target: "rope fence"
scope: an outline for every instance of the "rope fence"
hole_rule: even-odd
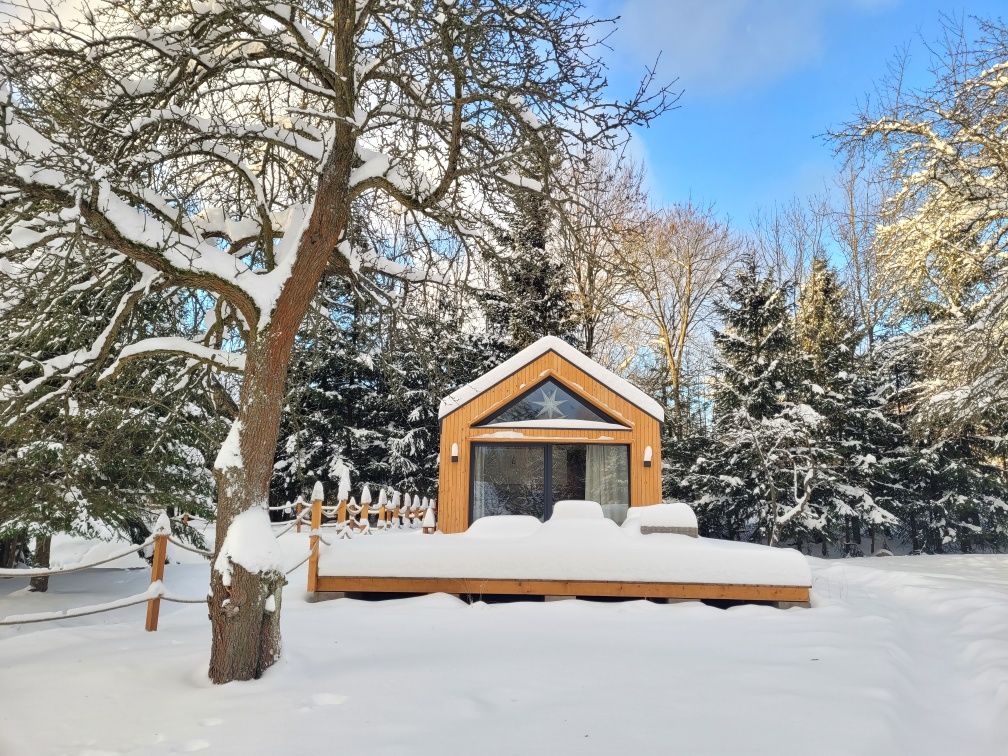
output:
[[[11,615],[0,618],[0,626],[20,625],[89,616],[125,608],[143,603],[147,603],[146,631],[157,631],[160,601],[189,604],[206,602],[206,598],[183,597],[170,593],[163,584],[164,571],[169,541],[186,550],[209,557],[211,552],[191,546],[172,537],[171,521],[163,511],[155,524],[153,534],[142,543],[95,561],[53,569],[7,569],[0,571],[1,577],[48,577],[75,572],[110,562],[153,545],[150,586],[145,592],[99,604],[41,613]]]
[[[401,503],[399,493],[394,493],[390,504],[385,492],[381,491],[377,511],[372,511],[370,493],[365,485],[360,504],[341,489],[339,504],[325,507],[321,485],[317,483],[310,508],[301,499],[294,504],[295,520],[273,535],[278,538],[294,529],[297,533],[310,520],[308,555],[284,573],[288,576],[309,562],[309,591],[317,578],[320,547],[333,545],[322,536],[322,527],[335,527],[337,540],[398,528],[412,528],[420,525],[425,533],[435,532],[435,503],[430,499],[407,495]],[[215,552],[185,543],[172,535],[170,518],[163,511],[155,524],[153,533],[143,542],[89,562],[80,562],[55,568],[0,569],[0,578],[17,578],[50,577],[72,573],[102,565],[144,550],[153,545],[150,586],[145,592],[99,604],[41,613],[11,615],[0,618],[0,626],[10,626],[84,617],[147,603],[146,631],[157,631],[160,601],[184,604],[206,603],[207,597],[194,598],[175,595],[166,590],[163,582],[168,544],[209,559]],[[270,511],[291,509],[290,504],[277,507],[268,507]],[[322,522],[323,516],[337,521],[333,524]],[[187,526],[189,518],[184,515],[180,521]],[[370,524],[375,517],[375,528]]]
[[[213,556],[213,551],[199,548],[183,542],[169,535],[168,541],[175,546],[187,551],[209,558]]]
[[[86,563],[82,562],[55,568],[46,568],[0,569],[0,577],[50,577],[63,574],[68,574],[104,564],[130,555],[152,545],[156,541],[153,534],[141,544],[137,544],[96,561]]]

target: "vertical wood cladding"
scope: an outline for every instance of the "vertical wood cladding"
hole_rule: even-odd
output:
[[[661,498],[661,426],[659,421],[551,350],[543,354],[443,418],[441,424],[438,506],[438,527],[445,533],[463,532],[468,526],[470,466],[472,441],[520,443],[524,440],[535,442],[628,444],[630,448],[630,505],[637,506],[658,503]],[[624,430],[521,428],[499,429],[473,426],[511,400],[550,376],[628,428]],[[652,447],[652,465],[644,467],[644,449]],[[451,462],[452,443],[458,444],[458,462]]]

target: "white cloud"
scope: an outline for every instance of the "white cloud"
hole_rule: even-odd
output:
[[[662,56],[662,74],[677,76],[690,95],[723,94],[763,86],[817,59],[823,51],[826,28],[832,11],[837,10],[836,3],[829,0],[623,0],[619,13],[622,17],[615,45],[617,54],[638,64],[650,64],[661,50]],[[844,5],[848,12],[862,13],[875,11],[894,0],[855,0]]]

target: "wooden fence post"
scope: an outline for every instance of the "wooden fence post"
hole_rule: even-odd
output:
[[[151,584],[163,581],[168,539],[171,533],[170,521],[166,513],[162,512],[155,525],[153,552],[151,568]],[[145,629],[152,632],[157,630],[160,604],[160,597],[148,600]]]
[[[295,532],[300,534],[302,523],[301,516],[304,506],[303,500],[300,495],[299,495],[295,503],[295,513],[296,517]]]
[[[312,533],[309,544],[310,550],[308,565],[308,580],[307,591],[314,594],[317,589],[319,550],[319,533],[321,525],[323,498],[320,484],[316,484],[316,489],[313,493],[318,494],[317,499],[314,495],[311,504],[311,525]]]

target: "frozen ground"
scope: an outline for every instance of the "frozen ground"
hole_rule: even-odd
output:
[[[143,606],[67,622],[0,628],[0,752],[2,756],[208,753],[221,754],[625,754],[1005,754],[1008,741],[1008,556],[924,556],[812,562],[815,608],[782,610],[752,606],[721,610],[698,604],[564,602],[466,605],[445,595],[383,602],[336,600],[310,604],[304,600],[304,567],[292,576],[283,604],[285,657],[260,681],[213,688],[204,678],[210,631],[202,606],[163,605],[158,633],[143,632]],[[27,594],[24,580],[0,580],[0,615],[77,606],[141,592],[149,581],[146,569],[97,569],[52,579],[48,595]],[[166,567],[165,585],[178,595],[205,593],[207,566],[187,563]],[[304,535],[281,538],[292,565],[304,554]],[[57,556],[83,547],[67,542],[57,548]]]

